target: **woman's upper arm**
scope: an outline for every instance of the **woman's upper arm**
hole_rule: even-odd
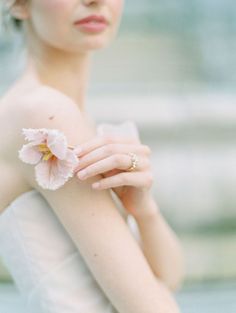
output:
[[[47,201],[73,240],[93,275],[105,293],[119,312],[120,313],[139,313],[178,312],[172,308],[171,298],[163,285],[156,280],[140,248],[130,232],[127,225],[117,210],[111,196],[109,190],[92,190],[91,183],[101,177],[100,174],[85,181],[79,181],[77,178],[73,177],[60,188],[54,191],[43,189],[37,184],[34,178],[33,166],[28,164],[23,167],[23,172],[30,185],[39,191]],[[65,133],[69,144],[76,145],[82,142],[87,137],[91,135],[82,120],[81,114],[77,113],[75,107],[66,107],[66,102],[54,105],[55,113],[53,119],[48,119],[48,115],[52,114],[51,107],[47,113],[47,109],[44,104],[37,116],[37,107],[35,108],[35,115],[33,114],[30,121],[25,120],[23,127],[37,128],[42,127],[48,128],[49,127],[58,129]],[[170,306],[170,310],[162,311],[163,305],[163,297],[166,297],[166,305]],[[34,110],[31,109],[31,115]]]

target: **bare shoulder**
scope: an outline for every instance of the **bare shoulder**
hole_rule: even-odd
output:
[[[15,90],[1,100],[0,115],[0,138],[1,142],[0,153],[0,163],[5,165],[6,161],[19,177],[17,181],[21,182],[19,185],[25,184],[31,186],[27,180],[25,174],[31,171],[31,167],[26,165],[19,159],[18,154],[19,149],[26,143],[22,131],[23,128],[42,128],[57,129],[64,133],[68,140],[68,145],[74,146],[79,142],[83,142],[89,139],[95,135],[95,131],[87,121],[79,109],[76,103],[72,101],[69,97],[58,91],[44,86],[39,86],[24,92],[21,90]]]
[[[13,120],[12,124],[14,129],[14,141],[12,146],[15,152],[22,146],[24,139],[22,135],[22,128],[42,128],[57,129],[63,132],[69,140],[68,145],[74,145],[79,141],[86,141],[95,134],[93,129],[81,112],[77,104],[71,99],[59,91],[43,86],[39,86],[31,91],[21,95],[15,100],[14,105],[12,105],[9,114]],[[74,130],[78,129],[79,133]]]
[[[64,116],[64,120],[69,114],[71,119],[74,115],[74,119],[82,118],[82,115],[76,103],[71,99],[64,94],[57,90],[46,86],[40,86],[32,90],[32,91],[22,95],[17,101],[18,103],[19,116],[25,124],[25,122],[30,123],[31,120],[35,126],[35,123],[39,124],[43,117],[44,127],[49,126],[52,124],[59,122],[60,118]],[[44,124],[47,123],[47,125]]]

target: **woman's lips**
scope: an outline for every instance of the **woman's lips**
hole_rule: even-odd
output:
[[[93,33],[101,32],[102,31],[106,28],[108,24],[106,20],[103,16],[88,16],[88,17],[75,22],[75,26],[79,28],[83,31]]]

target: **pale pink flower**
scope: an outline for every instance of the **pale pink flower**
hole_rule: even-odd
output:
[[[18,153],[19,158],[24,162],[30,164],[35,165],[35,177],[38,184],[45,189],[55,190],[62,186],[69,178],[73,176],[75,167],[79,164],[79,160],[76,154],[76,148],[67,145],[67,140],[64,133],[56,129],[49,129],[43,128],[37,129],[27,128],[29,129],[23,128],[21,133],[25,136],[25,140],[31,141],[29,143],[22,146]]]

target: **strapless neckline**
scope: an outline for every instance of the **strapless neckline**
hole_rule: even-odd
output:
[[[39,193],[36,189],[32,189],[30,190],[25,192],[19,195],[10,202],[4,209],[0,214],[0,218],[6,214],[6,213],[9,209],[11,207],[18,204],[18,202],[24,201],[28,196],[32,194]]]
[[[25,192],[19,195],[14,199],[12,200],[8,206],[14,205],[17,201],[21,201],[21,199],[23,200],[24,198],[31,194],[35,193],[39,193],[36,189],[32,189],[30,190]]]

